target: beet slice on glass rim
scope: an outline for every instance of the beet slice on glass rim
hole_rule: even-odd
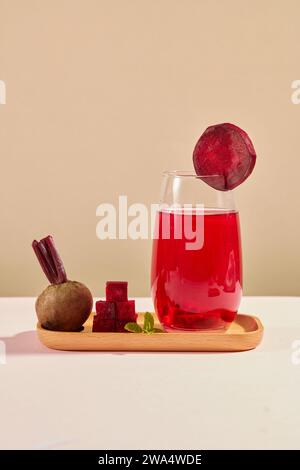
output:
[[[245,181],[252,172],[256,161],[256,153],[253,145],[249,137],[246,132],[237,126],[229,123],[224,123],[208,127],[198,140],[193,153],[193,161],[196,174],[212,187],[218,190],[225,191],[233,189]]]

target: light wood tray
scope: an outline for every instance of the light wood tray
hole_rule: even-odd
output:
[[[260,343],[263,335],[263,325],[257,317],[242,314],[238,314],[235,321],[226,332],[177,332],[159,333],[150,335],[134,333],[92,333],[92,327],[93,313],[84,325],[84,329],[80,332],[64,332],[45,330],[39,323],[37,326],[38,337],[43,344],[49,348],[61,350],[84,351],[182,351],[199,352],[203,351],[218,352],[243,351],[253,349]],[[139,314],[138,322],[142,324],[143,318],[143,314]],[[155,316],[156,327],[161,327],[156,316]]]

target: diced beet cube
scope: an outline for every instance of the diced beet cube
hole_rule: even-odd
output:
[[[101,301],[101,300],[96,302],[96,312],[99,317],[104,320],[114,320],[116,317],[116,311],[114,302],[105,301]]]
[[[108,281],[106,284],[106,300],[109,301],[116,301],[114,302],[121,301],[127,301],[128,299],[127,288],[128,290],[128,283],[124,281]]]
[[[116,324],[115,320],[110,320],[108,319],[104,320],[100,317],[97,315],[95,315],[93,321],[93,326],[92,331],[95,332],[114,332],[116,329]]]
[[[128,333],[128,331],[124,329],[125,325],[129,322],[125,321],[121,321],[117,320],[116,323],[116,332]]]
[[[130,301],[122,302],[115,302],[116,310],[116,319],[120,321],[135,322],[137,318],[137,316],[135,312],[135,301],[133,300],[128,300]]]

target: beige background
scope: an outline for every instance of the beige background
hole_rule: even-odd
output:
[[[115,201],[119,194],[128,194],[129,203],[138,201],[148,203],[157,201],[161,172],[166,169],[192,169],[191,153],[197,138],[209,124],[227,121],[236,123],[247,130],[255,143],[258,155],[257,166],[251,178],[236,191],[241,217],[243,235],[245,294],[265,294],[300,295],[299,262],[300,215],[299,211],[300,181],[300,106],[291,103],[291,82],[300,78],[299,55],[300,31],[300,1],[279,1],[143,0],[0,0],[0,77],[7,85],[7,105],[0,105],[0,199],[1,203],[0,296],[35,295],[47,284],[30,249],[31,240],[51,233],[55,236],[70,277],[87,283],[96,295],[102,295],[105,279],[129,279],[131,295],[148,295],[151,241],[99,241],[96,237],[96,206],[105,201]]]

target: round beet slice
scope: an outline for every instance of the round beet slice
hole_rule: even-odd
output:
[[[201,178],[209,185],[218,190],[224,191],[233,189],[242,183],[252,173],[256,160],[256,153],[253,145],[249,137],[246,132],[237,126],[229,123],[214,125],[207,128],[198,141],[193,152],[193,161],[196,173]]]

